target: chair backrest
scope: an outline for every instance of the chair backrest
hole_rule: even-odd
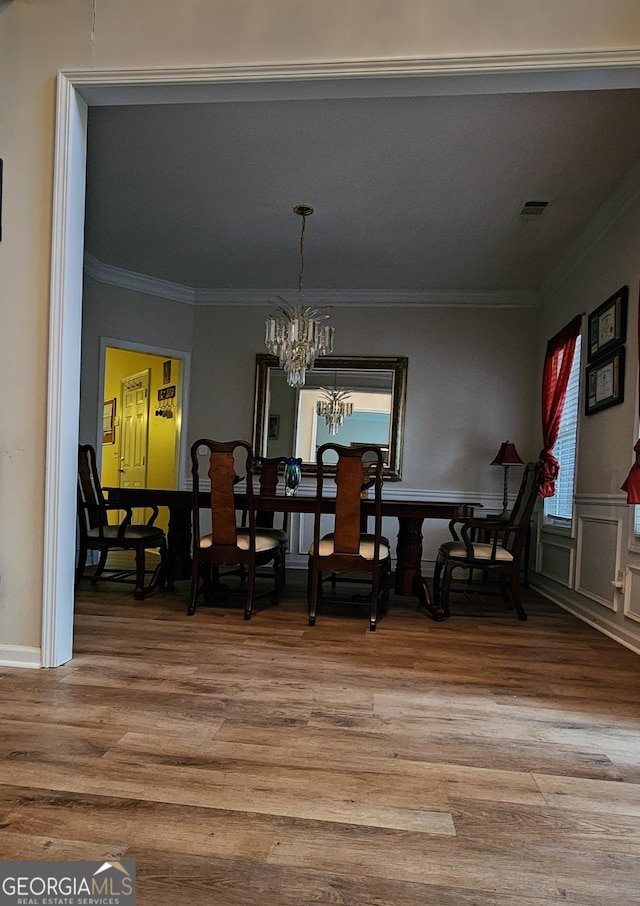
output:
[[[314,548],[318,550],[320,534],[321,501],[323,494],[328,452],[335,453],[338,458],[335,467],[336,501],[334,531],[334,549],[336,553],[347,554],[357,554],[360,548],[362,494],[364,477],[373,481],[374,503],[374,542],[375,546],[374,561],[378,560],[381,531],[381,507],[383,476],[383,457],[380,448],[375,445],[363,445],[346,446],[333,443],[326,443],[317,450],[317,491],[314,530]]]
[[[276,496],[280,474],[284,467],[286,457],[281,456],[277,457],[254,457],[253,464],[259,468],[259,496],[271,497]],[[260,511],[258,502],[258,510],[256,514],[256,525],[261,528],[273,528],[275,520],[275,512]],[[287,514],[283,514],[283,528],[285,528]]]
[[[85,532],[108,524],[106,504],[98,475],[96,453],[92,445],[87,444],[78,446],[78,483],[77,488],[78,510],[78,518],[81,532]]]
[[[251,446],[248,442],[240,440],[221,442],[203,438],[194,442],[191,447],[193,490],[193,522],[194,544],[198,544],[200,537],[200,509],[199,500],[200,466],[199,458],[203,446],[208,451],[207,472],[210,482],[210,504],[212,544],[216,546],[237,547],[236,501],[234,487],[238,480],[245,479],[249,528],[251,535],[255,534],[255,515],[252,480],[253,455]]]
[[[537,498],[539,489],[542,479],[542,462],[529,462],[525,467],[518,493],[508,521],[508,529],[503,540],[503,544],[514,556],[518,556],[524,544],[530,524],[532,514]]]

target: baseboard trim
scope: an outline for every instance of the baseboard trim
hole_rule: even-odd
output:
[[[0,667],[40,668],[42,665],[41,649],[35,647],[6,645],[0,647]]]
[[[560,594],[554,594],[546,585],[537,583],[532,576],[530,582],[531,588],[548,600],[560,607],[588,625],[640,656],[640,641],[630,639],[620,632],[616,631],[616,627],[607,624],[590,616],[577,605],[565,598]]]

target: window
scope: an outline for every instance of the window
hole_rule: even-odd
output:
[[[640,540],[640,505],[635,505],[633,508],[633,532],[636,537],[636,545],[639,538]]]
[[[555,495],[544,499],[544,514],[545,522],[570,528],[572,519],[573,507],[579,400],[581,352],[581,337],[577,336],[574,357],[567,387],[567,391],[557,440],[552,452],[558,461],[560,468],[555,484]]]

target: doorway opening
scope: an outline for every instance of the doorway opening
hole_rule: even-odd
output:
[[[107,345],[104,349],[103,392],[105,410],[114,412],[112,430],[103,424],[102,451],[100,470],[102,487],[149,487],[171,489],[179,487],[180,457],[183,421],[182,407],[184,378],[184,360],[178,356]],[[167,530],[167,514],[161,511],[156,521],[163,529]],[[133,514],[135,522],[145,522],[148,514],[138,512]]]
[[[87,111],[90,104],[106,103],[183,102],[187,96],[196,102],[239,96],[253,100],[280,99],[287,93],[297,98],[360,95],[406,96],[415,92],[446,93],[452,90],[472,94],[481,84],[483,91],[580,90],[586,87],[637,87],[640,83],[640,58],[636,52],[602,54],[592,52],[541,55],[521,54],[488,61],[486,57],[413,60],[347,61],[326,64],[310,63],[230,67],[209,70],[141,70],[134,73],[90,70],[58,73],[57,118],[53,208],[49,350],[48,420],[46,460],[49,465],[46,477],[41,665],[57,667],[72,656],[74,563],[71,554],[76,525],[75,484],[78,435],[83,268],[83,217],[85,194]]]

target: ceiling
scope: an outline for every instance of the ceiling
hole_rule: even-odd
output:
[[[316,208],[306,225],[304,285],[306,290],[416,292],[536,292],[606,199],[640,159],[640,89],[557,91],[439,96],[293,99],[89,107],[86,250],[102,265],[214,293],[248,290],[246,298],[270,300],[284,291],[293,302],[298,278],[301,220],[291,209],[302,202]],[[523,219],[518,216],[525,201],[549,201],[540,218]]]

